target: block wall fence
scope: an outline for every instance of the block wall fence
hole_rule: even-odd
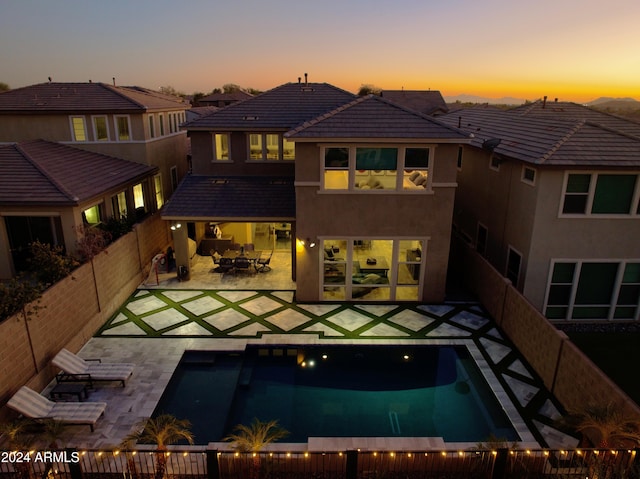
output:
[[[82,265],[65,278],[46,290],[37,304],[40,308],[26,320],[22,314],[17,314],[0,323],[0,405],[4,405],[8,400],[23,384],[40,392],[53,378],[56,372],[49,362],[64,347],[76,353],[124,302],[147,276],[153,256],[166,250],[171,241],[171,235],[167,223],[156,214],[135,225],[132,232],[120,238],[89,262]],[[8,414],[7,408],[3,408],[0,419]]]
[[[478,298],[502,330],[534,369],[548,390],[556,397],[566,410],[571,411],[588,404],[606,405],[611,401],[623,408],[626,413],[640,417],[640,407],[605,374],[583,353],[573,344],[565,333],[556,329],[552,323],[531,305],[523,295],[486,260],[461,239],[455,238],[453,245],[453,254],[459,271],[464,271],[464,283]]]

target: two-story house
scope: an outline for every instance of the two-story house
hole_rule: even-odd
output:
[[[64,83],[50,82],[15,89],[0,93],[0,144],[7,144],[26,140],[41,139],[58,142],[91,151],[159,168],[152,186],[145,194],[150,199],[155,197],[160,200],[159,208],[165,199],[169,197],[188,170],[186,133],[179,128],[185,120],[185,112],[190,106],[177,97],[138,87],[125,87],[93,82],[83,83]]]
[[[571,103],[538,102],[508,111],[477,108],[457,111],[439,118],[474,135],[471,147],[466,147],[458,165],[458,188],[453,220],[457,231],[514,284],[534,306],[553,321],[587,320],[638,320],[640,306],[640,124]]]
[[[144,185],[151,186],[159,168],[43,140],[31,140],[13,144],[0,146],[0,229],[0,279],[7,279],[28,268],[29,244],[35,241],[63,247],[67,253],[75,253],[76,241],[82,234],[82,226],[95,225],[112,216],[118,218],[145,205],[139,203]]]
[[[162,217],[176,224],[196,223],[192,236],[201,244],[208,224],[216,224],[237,243],[250,242],[265,223],[274,230],[274,237],[288,236],[293,278],[297,281],[297,299],[307,301],[367,299],[372,300],[442,301],[444,297],[459,144],[468,143],[467,135],[426,116],[377,97],[358,97],[328,84],[299,82],[286,84],[185,125],[192,141],[193,173],[182,184],[164,210]],[[185,228],[175,229],[177,264],[188,264]]]

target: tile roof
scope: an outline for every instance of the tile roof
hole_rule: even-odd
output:
[[[459,126],[464,130],[474,135],[471,145],[481,148],[485,140],[496,139],[502,140],[493,152],[503,156],[539,165],[572,166],[594,167],[599,166],[634,167],[640,166],[640,137],[636,137],[581,119],[556,118],[552,116],[518,115],[506,111],[479,109],[458,110],[438,118],[451,125]]]
[[[313,119],[288,132],[286,136],[296,140],[324,138],[329,139],[346,138],[353,139],[361,138],[396,139],[425,139],[450,140],[468,142],[468,134],[426,115],[407,109],[388,100],[374,95],[368,95],[357,99],[319,117]]]
[[[139,112],[151,110],[187,109],[188,105],[179,98],[139,87],[126,87],[114,86],[102,83],[56,83],[52,82],[33,85],[0,93],[0,114],[51,112]]]
[[[76,205],[123,185],[143,178],[156,172],[157,168],[88,151],[44,140],[33,140],[0,147],[0,205]]]
[[[325,83],[287,83],[254,97],[230,105],[206,117],[187,122],[183,127],[188,130],[223,130],[227,131],[238,130],[244,131],[275,130],[286,131],[357,98],[354,94]]]
[[[198,101],[204,103],[224,101],[239,101],[254,97],[254,95],[240,90],[228,93],[213,93],[209,95],[203,97]]]
[[[611,129],[619,131],[623,133],[640,137],[640,123],[635,121],[608,113],[596,110],[586,106],[571,102],[551,102],[538,101],[508,110],[511,114],[528,117],[535,117],[574,120],[584,120]]]
[[[381,96],[395,103],[410,109],[429,115],[439,112],[447,112],[448,108],[446,103],[440,92],[436,90],[382,90]]]
[[[191,218],[195,220],[215,219],[220,220],[258,220],[295,219],[295,191],[293,179],[281,177],[262,177],[240,176],[226,177],[202,175],[188,175],[180,184],[162,211],[162,218],[166,220]]]

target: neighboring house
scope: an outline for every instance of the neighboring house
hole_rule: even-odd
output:
[[[404,108],[378,97],[358,97],[328,84],[299,82],[287,84],[184,125],[192,141],[193,175],[187,177],[163,211],[162,218],[177,224],[196,224],[188,234],[202,246],[209,224],[220,224],[223,233],[234,243],[253,243],[263,227],[276,238],[291,238],[287,248],[291,255],[292,277],[297,280],[297,300],[308,301],[365,299],[372,300],[443,301],[444,294],[459,144],[469,143],[468,136],[429,117]],[[187,231],[183,228],[174,230],[177,264],[188,265]],[[201,247],[200,252],[206,255],[208,247]]]
[[[185,110],[190,106],[176,97],[138,87],[115,86],[102,83],[60,83],[50,82],[7,91],[0,94],[0,145],[32,139],[43,139],[71,145],[90,151],[158,167],[158,172],[153,185],[156,194],[160,197],[168,198],[188,170],[186,133],[179,128],[185,120]]]
[[[198,105],[203,107],[211,106],[220,108],[254,97],[249,93],[239,90],[228,93],[213,93],[202,98],[198,101]]]
[[[448,112],[447,104],[439,91],[425,90],[382,90],[380,96],[397,104],[406,108],[428,115],[436,116]]]
[[[187,110],[186,111],[186,121],[189,122],[197,119],[207,115],[216,111],[220,108],[212,106],[203,106],[201,107],[193,107]]]
[[[158,168],[43,140],[32,140],[10,145],[0,146],[0,279],[7,279],[26,268],[30,242],[37,241],[63,247],[67,253],[75,253],[76,241],[82,233],[77,226],[97,224],[110,217],[122,218],[139,209],[155,211],[155,199],[150,194]]]
[[[466,148],[459,161],[458,184],[453,227],[514,284],[534,306],[553,321],[576,320],[638,320],[640,306],[640,124],[589,109],[576,104],[537,102],[510,110],[472,109],[453,112],[439,118],[474,135],[472,146]]]

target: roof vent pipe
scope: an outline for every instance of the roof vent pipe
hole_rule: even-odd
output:
[[[298,77],[298,84],[301,84],[301,77]]]
[[[115,77],[112,77],[113,84],[114,88],[116,85],[116,81]]]
[[[546,108],[547,97],[546,94],[543,98],[543,102],[542,107],[543,109]]]
[[[458,128],[461,128],[461,124],[462,118],[463,117],[459,116],[458,121]]]
[[[305,82],[305,86],[309,85],[308,84],[308,74],[306,73],[304,73]]]

